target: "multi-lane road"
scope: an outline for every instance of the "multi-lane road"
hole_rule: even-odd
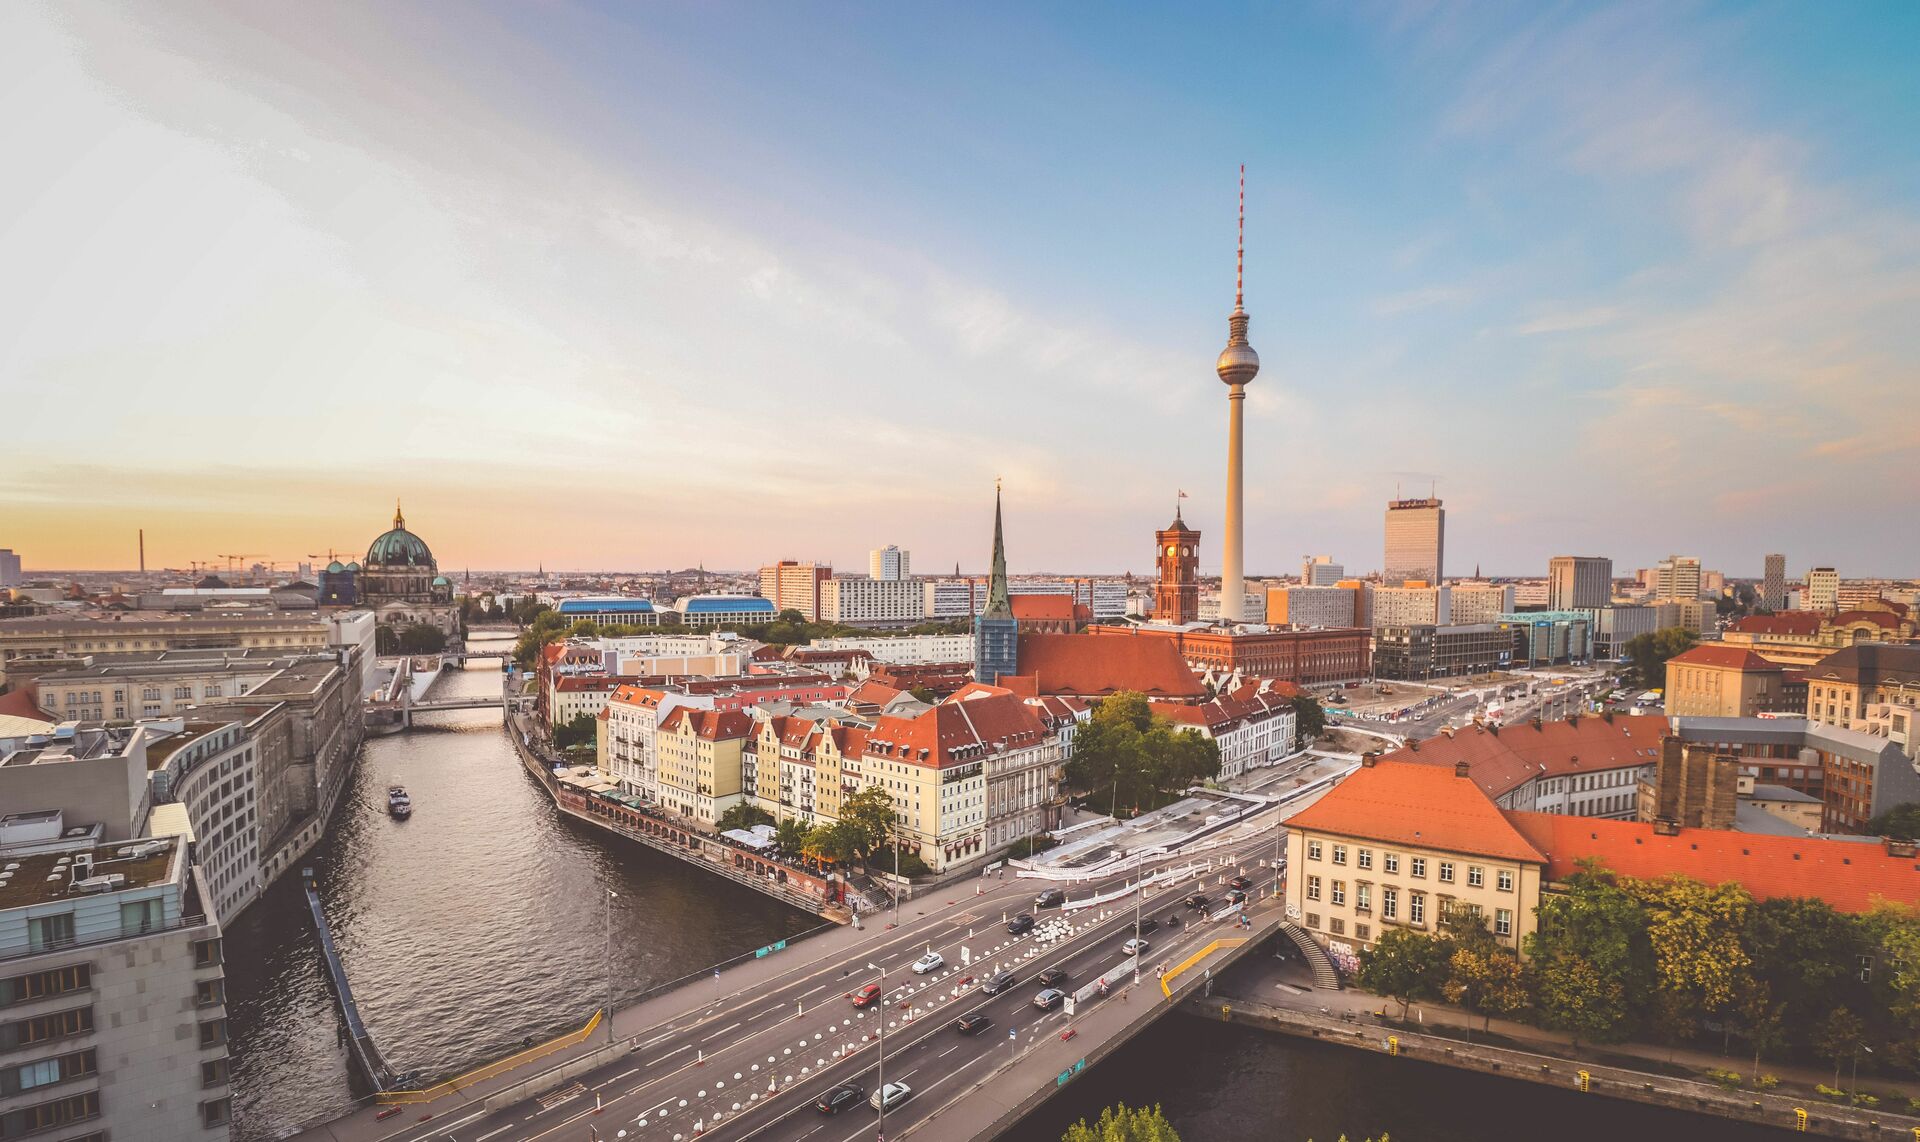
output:
[[[878,1135],[878,1115],[864,1096],[837,1116],[815,1110],[820,1095],[842,1082],[858,1082],[866,1095],[878,1090],[881,1065],[888,1084],[905,1082],[913,1094],[886,1114],[885,1132],[896,1137],[1005,1059],[1072,1023],[1064,1005],[1046,1011],[1034,1006],[1035,976],[1049,967],[1065,970],[1069,994],[1129,961],[1121,946],[1134,933],[1133,895],[1082,909],[1032,911],[1032,900],[1049,882],[1010,878],[954,887],[905,908],[899,928],[883,930],[835,955],[817,957],[757,990],[716,1000],[638,1035],[621,1059],[512,1106],[447,1112],[383,1135],[394,1142],[518,1142],[600,1139],[855,1142]],[[1179,870],[1209,860],[1211,868],[1150,885],[1140,911],[1160,924],[1150,934],[1137,989],[1130,971],[1084,1003],[1147,1003],[1159,998],[1155,965],[1177,962],[1227,932],[1228,920],[1208,920],[1181,904],[1197,888],[1224,904],[1220,880],[1244,869],[1257,895],[1273,890],[1272,870],[1259,865],[1274,854],[1277,810],[1269,810],[1212,851],[1151,861],[1146,872]],[[1072,902],[1122,890],[1134,874],[1130,868],[1069,889]],[[1005,968],[1018,982],[995,996],[982,995],[980,984]],[[990,1024],[971,1036],[954,1028],[955,1019],[969,1012],[982,1014]],[[1037,918],[1034,930],[1013,936],[1003,921],[1026,910]],[[849,996],[870,984],[881,985],[885,999],[857,1008]],[[910,966],[930,950],[942,954],[945,966],[919,975]]]

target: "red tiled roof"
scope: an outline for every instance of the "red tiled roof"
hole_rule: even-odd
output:
[[[1454,732],[1418,742],[1418,749],[1403,748],[1385,755],[1382,759],[1445,767],[1450,770],[1459,761],[1467,761],[1472,781],[1489,797],[1498,798],[1536,777],[1579,773],[1655,764],[1670,727],[1667,718],[1658,716],[1616,717],[1610,723],[1603,717],[1583,717],[1573,720],[1508,725],[1496,731],[1474,724]]]
[[[1067,594],[1019,594],[1011,596],[1010,601],[1013,615],[1016,620],[1048,620],[1071,621],[1075,618],[1074,596]]]
[[[980,759],[993,747],[1003,743],[1009,749],[1027,748],[1043,741],[1051,734],[1040,718],[1017,697],[1005,692],[944,703],[911,718],[883,716],[866,736],[865,755],[935,767]]]
[[[1084,634],[1023,634],[1018,636],[1018,660],[1021,674],[1034,677],[1038,694],[1068,694],[1092,697],[1106,696],[1122,691],[1138,691],[1152,698],[1204,698],[1206,691],[1179,654],[1178,647],[1170,640],[1151,638],[1128,639]]]
[[[8,715],[42,721],[49,720],[47,715],[38,708],[31,693],[25,690],[17,690],[4,694],[0,694],[0,716]]]
[[[1487,796],[1471,780],[1456,776],[1452,769],[1383,760],[1359,769],[1287,822],[1288,828],[1353,838],[1545,864],[1547,858],[1515,828]]]
[[[1770,615],[1759,615],[1743,617],[1731,624],[1730,629],[1744,633],[1783,635],[1810,637],[1819,633],[1823,616],[1818,612],[1798,611],[1785,611]]]
[[[1651,824],[1522,812],[1508,812],[1505,817],[1548,857],[1547,879],[1559,879],[1573,872],[1578,858],[1595,857],[1614,873],[1648,880],[1675,872],[1709,884],[1737,881],[1757,899],[1804,896],[1820,898],[1842,912],[1864,912],[1880,898],[1910,903],[1920,898],[1920,858],[1891,856],[1884,844],[1685,828],[1670,836],[1656,835]]]
[[[1699,644],[1668,660],[1669,665],[1674,664],[1692,665],[1754,671],[1780,672],[1781,666],[1743,647],[1709,644]]]
[[[663,732],[684,732],[690,729],[694,735],[709,741],[735,740],[750,736],[752,729],[752,717],[744,711],[700,710],[678,705],[661,723],[659,729]]]
[[[904,694],[903,690],[889,686],[870,678],[854,688],[847,696],[847,703],[855,705],[869,704],[877,706],[883,706]]]

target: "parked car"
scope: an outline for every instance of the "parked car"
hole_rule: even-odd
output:
[[[876,1109],[881,1108],[883,1101],[886,1109],[890,1110],[905,1102],[912,1094],[911,1088],[904,1082],[887,1083],[884,1088],[873,1093],[868,1100],[869,1106]]]
[[[992,1021],[984,1015],[978,1012],[973,1012],[957,1018],[953,1025],[956,1030],[965,1035],[974,1035],[991,1025]]]
[[[1051,1010],[1061,1005],[1066,997],[1064,991],[1052,988],[1047,988],[1036,994],[1031,1001],[1034,1007],[1044,1010]]]
[[[1036,896],[1033,903],[1033,907],[1038,910],[1061,906],[1065,901],[1065,894],[1063,890],[1055,888],[1046,890]]]
[[[981,993],[989,996],[996,995],[1006,990],[1016,982],[1016,976],[1010,971],[1000,971],[983,982],[980,989]]]
[[[1127,940],[1122,947],[1123,952],[1128,955],[1142,955],[1150,948],[1149,941],[1137,937]]]
[[[865,1007],[878,1000],[883,990],[879,984],[870,984],[848,995],[855,1007]]]
[[[916,974],[925,974],[936,970],[944,966],[944,958],[939,952],[929,951],[913,964],[911,970]]]
[[[824,1093],[816,1104],[816,1109],[820,1115],[835,1115],[857,1104],[866,1094],[864,1087],[857,1082],[845,1082]]]
[[[1228,883],[1231,888],[1238,890],[1248,890],[1252,885],[1252,881],[1247,877],[1243,875],[1237,875],[1230,879]]]
[[[1034,917],[1027,913],[1022,913],[1015,916],[1007,922],[1006,929],[1010,935],[1021,935],[1034,927],[1035,921]]]
[[[1035,982],[1046,988],[1056,988],[1068,980],[1068,975],[1064,970],[1058,967],[1051,967],[1040,972],[1035,978]]]

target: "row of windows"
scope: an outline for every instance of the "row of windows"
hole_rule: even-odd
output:
[[[1349,846],[1337,842],[1325,847],[1320,840],[1308,840],[1307,845],[1307,860],[1321,861],[1327,848],[1331,850],[1331,864],[1348,865]],[[1452,860],[1435,861],[1438,881],[1452,884],[1456,879],[1456,864]],[[1374,850],[1367,848],[1353,849],[1354,866],[1362,870],[1374,869]],[[1485,882],[1485,868],[1478,865],[1466,865],[1466,883],[1472,887],[1482,887]],[[1428,859],[1420,856],[1409,857],[1409,875],[1416,878],[1426,878]],[[1385,874],[1399,874],[1401,858],[1399,853],[1388,852],[1381,854]],[[1512,870],[1500,869],[1496,871],[1496,886],[1501,891],[1512,891],[1514,880]]]
[[[38,1043],[90,1033],[94,1026],[93,1015],[90,1005],[31,1017],[0,1024],[0,1050],[11,1050]]]
[[[1426,895],[1421,893],[1409,893],[1407,923],[1415,927],[1424,927],[1426,920]],[[1495,909],[1491,930],[1496,938],[1509,939],[1513,936],[1513,912],[1508,909]],[[1382,890],[1381,920],[1398,923],[1398,891],[1390,887]],[[1345,919],[1336,916],[1328,918],[1328,931],[1336,936],[1345,933]],[[1363,941],[1372,939],[1368,923],[1356,921],[1354,936]],[[1321,924],[1320,913],[1306,912],[1306,927],[1317,930]],[[1356,905],[1356,910],[1366,911],[1364,904]],[[1336,897],[1331,903],[1339,905],[1342,901]]]
[[[7,1006],[89,989],[92,982],[91,964],[82,963],[65,967],[48,969],[0,979],[0,1007]]]
[[[0,1097],[13,1096],[95,1074],[97,1070],[97,1052],[92,1048],[68,1054],[21,1064],[0,1069]]]
[[[0,1114],[0,1139],[15,1139],[73,1123],[94,1119],[100,1116],[100,1100],[97,1092],[85,1092]]]

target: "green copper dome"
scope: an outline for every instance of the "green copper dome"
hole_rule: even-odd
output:
[[[365,563],[369,566],[409,566],[432,567],[434,562],[429,547],[418,537],[406,529],[402,515],[397,504],[393,528],[375,539],[368,549]]]

